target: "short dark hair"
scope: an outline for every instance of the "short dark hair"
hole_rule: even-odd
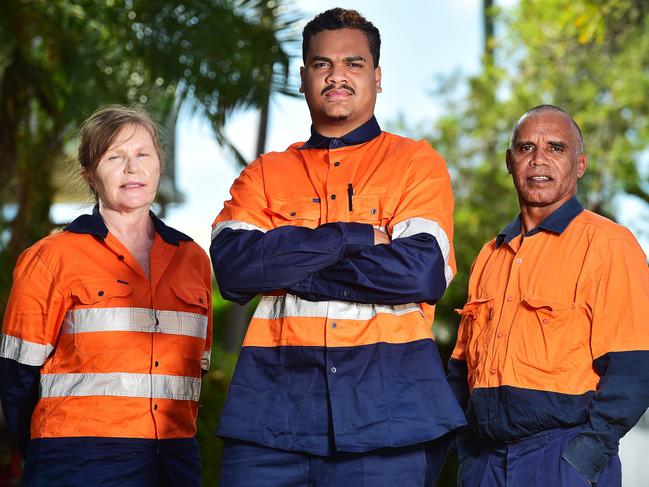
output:
[[[510,149],[513,149],[516,141],[521,124],[530,116],[537,113],[548,112],[560,113],[566,116],[570,123],[576,131],[578,135],[579,145],[579,152],[583,154],[584,147],[583,136],[580,127],[568,112],[557,106],[549,104],[540,104],[526,111],[519,119],[514,127],[510,141]]]
[[[358,12],[355,10],[339,8],[333,8],[317,15],[305,27],[303,31],[303,37],[302,48],[303,60],[306,64],[306,57],[310,44],[311,38],[317,34],[325,30],[336,30],[346,28],[361,30],[366,36],[368,40],[370,52],[372,56],[374,67],[379,65],[381,39],[379,31],[376,27]]]

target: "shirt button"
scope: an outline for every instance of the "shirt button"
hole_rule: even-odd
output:
[[[506,299],[506,301],[511,302],[513,300],[512,296],[507,296]]]
[[[125,259],[124,255],[118,255],[118,260],[123,261]]]
[[[296,216],[296,212],[290,212],[290,216]]]
[[[348,297],[350,295],[350,291],[348,290],[344,290],[343,292],[343,296]]]
[[[154,366],[157,367],[159,366],[159,362],[157,361],[155,361]]]
[[[502,332],[498,332],[497,335],[498,338],[500,338],[504,335],[503,334]]]
[[[333,139],[331,142],[331,144],[335,146],[339,145],[340,141],[337,139]]]
[[[331,324],[331,328],[335,328],[334,329],[337,327],[337,323],[335,322]]]
[[[523,260],[522,258],[517,258],[516,261],[518,264],[522,264]]]
[[[547,325],[548,323],[548,319],[543,319],[542,322]]]
[[[329,197],[333,200],[337,199],[336,198],[336,195],[334,194],[333,194]]]
[[[496,374],[497,370],[494,368],[493,368],[490,370],[491,374]]]
[[[331,367],[330,370],[332,374],[335,374],[337,371],[336,367]]]
[[[105,294],[103,290],[99,290],[97,294],[101,297],[105,295],[103,294]]]
[[[157,404],[154,404],[153,409],[156,410],[157,410],[158,406]]]
[[[334,162],[334,167],[338,167],[340,166],[340,162],[336,161],[338,162]]]
[[[159,320],[156,316],[155,322],[155,326],[158,327],[159,325]]]

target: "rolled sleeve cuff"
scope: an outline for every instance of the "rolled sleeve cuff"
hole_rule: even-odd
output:
[[[599,475],[601,471],[609,460],[608,456],[597,449],[591,440],[582,436],[575,436],[568,444],[561,457],[566,461],[581,474],[591,482],[597,482]]]
[[[373,225],[351,222],[345,224],[347,231],[346,239],[343,256],[348,257],[355,254],[368,247],[374,245],[374,230]]]

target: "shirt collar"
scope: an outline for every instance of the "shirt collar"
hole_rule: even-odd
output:
[[[381,134],[381,128],[373,115],[369,120],[352,131],[340,137],[327,137],[320,134],[316,131],[313,125],[311,127],[311,136],[307,142],[299,150],[316,148],[319,149],[334,149],[361,144],[369,141],[377,137]]]
[[[98,205],[94,206],[92,214],[85,214],[78,217],[63,229],[67,231],[80,234],[89,234],[105,240],[108,234],[108,229],[98,209]],[[173,228],[168,226],[151,211],[148,211],[156,231],[164,241],[170,244],[178,246],[180,241],[192,241],[192,238]]]
[[[573,196],[544,220],[535,228],[526,233],[525,236],[530,236],[534,235],[542,230],[558,234],[563,233],[573,219],[581,213],[584,209],[581,204],[575,196]],[[521,234],[522,227],[520,213],[516,218],[509,223],[496,237],[496,248],[500,247],[504,243],[508,243],[516,237]]]

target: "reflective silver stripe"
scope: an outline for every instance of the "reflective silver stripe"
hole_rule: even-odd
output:
[[[45,362],[53,350],[53,346],[49,343],[45,344],[40,344],[24,340],[10,335],[2,334],[0,338],[0,357],[11,359],[23,364],[33,366],[42,366]]]
[[[450,251],[450,242],[447,235],[438,223],[432,220],[419,217],[415,217],[404,220],[393,227],[392,239],[403,238],[422,233],[427,233],[435,237],[441,250],[444,259],[445,267],[445,277],[447,288],[453,280],[454,274],[448,263]]]
[[[201,383],[200,379],[191,377],[151,374],[115,373],[70,373],[66,374],[41,374],[41,397],[58,397],[107,396],[153,398],[157,398],[198,401],[200,393]]]
[[[122,331],[160,333],[189,336],[206,339],[208,320],[207,316],[195,313],[163,310],[155,310],[147,308],[87,308],[71,310],[66,313],[62,326],[62,333],[67,334],[90,332],[117,332]],[[156,327],[156,317],[159,323]]]
[[[204,370],[209,370],[211,361],[211,350],[207,350],[209,351],[204,351],[201,360],[201,368]]]
[[[252,224],[241,221],[222,221],[213,226],[212,231],[211,238],[213,241],[216,237],[223,229],[228,228],[234,230],[256,230],[265,233],[267,230]]]
[[[311,302],[292,295],[284,296],[262,296],[253,317],[259,319],[279,319],[287,317],[309,317],[339,319],[362,320],[367,321],[382,313],[398,315],[421,311],[418,305],[414,303],[394,306],[356,303],[337,301]]]

